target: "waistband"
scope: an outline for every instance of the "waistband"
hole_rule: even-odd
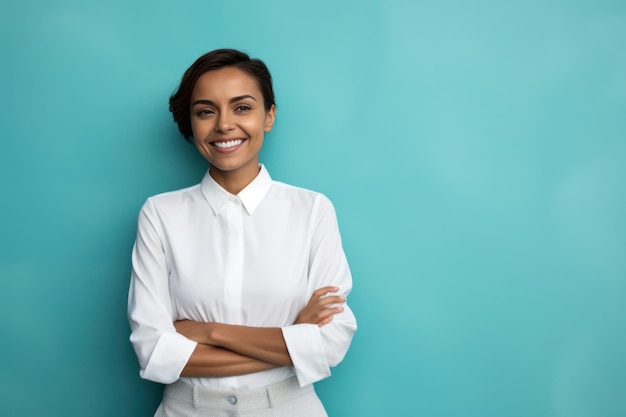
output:
[[[222,410],[234,410],[243,411],[274,407],[315,390],[312,384],[301,388],[295,376],[282,381],[263,388],[251,390],[231,390],[225,391],[190,385],[180,380],[165,387],[164,392],[164,398],[169,398],[189,404],[196,408],[206,408]]]

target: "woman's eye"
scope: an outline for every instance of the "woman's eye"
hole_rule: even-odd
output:
[[[251,107],[247,105],[238,105],[235,110],[239,112],[246,111],[251,109]]]
[[[206,116],[210,115],[214,113],[212,110],[208,109],[202,109],[196,112],[197,116],[203,117],[201,116]]]

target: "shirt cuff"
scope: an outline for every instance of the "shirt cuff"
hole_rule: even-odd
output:
[[[197,343],[180,334],[166,331],[162,333],[154,349],[146,368],[140,371],[140,376],[145,379],[164,384],[170,384],[176,382],[180,377],[182,371],[196,347]]]
[[[331,375],[323,345],[320,329],[316,324],[298,324],[281,328],[283,336],[300,386],[304,386],[314,383]]]

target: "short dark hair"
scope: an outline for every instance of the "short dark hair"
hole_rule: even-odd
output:
[[[232,49],[219,49],[207,53],[198,58],[186,71],[182,77],[180,84],[175,93],[169,98],[169,108],[179,129],[186,141],[191,142],[192,137],[190,105],[192,92],[199,77],[207,71],[217,70],[226,67],[234,67],[243,71],[255,79],[263,96],[265,110],[268,111],[275,105],[275,101],[271,75],[266,65],[260,59],[252,59],[245,53]]]

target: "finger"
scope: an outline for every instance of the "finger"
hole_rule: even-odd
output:
[[[322,327],[328,324],[333,320],[333,315],[322,320],[317,323],[318,327]]]
[[[335,307],[333,308],[327,308],[319,311],[315,313],[314,318],[315,321],[317,322],[321,321],[340,313],[344,311],[343,307]]]
[[[319,299],[316,304],[321,307],[333,305],[338,304],[344,304],[346,300],[345,297],[341,296],[328,296]]]
[[[335,292],[339,292],[339,288],[335,286],[326,286],[318,289],[313,292],[312,297],[321,297],[329,293]]]
[[[342,307],[338,307],[333,309],[329,309],[329,310],[333,310],[332,314],[325,318],[319,321],[318,322],[318,326],[321,327],[328,324],[333,321],[335,314],[337,314],[343,311],[344,310]]]

